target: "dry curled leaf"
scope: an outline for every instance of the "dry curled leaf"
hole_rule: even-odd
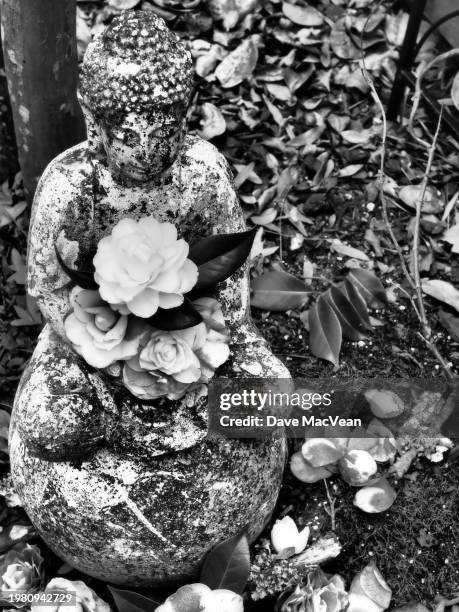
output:
[[[215,72],[216,77],[224,88],[228,88],[233,87],[241,83],[245,80],[251,77],[258,60],[258,37],[254,35],[243,41],[237,48],[224,58],[217,68]]]
[[[313,7],[309,5],[304,6],[283,2],[282,10],[285,16],[291,20],[295,24],[307,27],[316,27],[321,26],[324,20],[323,14]]]
[[[202,127],[200,134],[204,139],[209,140],[216,136],[223,134],[226,129],[226,122],[220,110],[213,104],[206,102],[201,107],[202,120],[200,121]]]

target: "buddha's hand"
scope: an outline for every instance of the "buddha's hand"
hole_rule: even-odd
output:
[[[107,415],[103,408],[104,394],[109,398],[109,394],[99,376],[90,372],[79,357],[47,326],[42,333],[30,364],[25,373],[15,404],[14,422],[20,436],[31,454],[49,461],[67,461],[87,458],[105,440]]]
[[[232,345],[231,349],[230,366],[232,371],[229,375],[235,376],[239,378],[247,378],[258,377],[256,378],[290,379],[291,376],[287,368],[273,353],[263,338],[259,336],[249,341]]]

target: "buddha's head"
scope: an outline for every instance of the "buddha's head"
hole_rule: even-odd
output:
[[[157,178],[172,164],[178,154],[186,132],[186,113],[190,98],[193,76],[191,55],[185,44],[169,30],[162,19],[152,12],[128,11],[115,18],[102,34],[88,46],[83,63],[80,87],[80,100],[87,119],[90,146],[104,150],[111,173],[118,179],[136,182],[143,182]]]

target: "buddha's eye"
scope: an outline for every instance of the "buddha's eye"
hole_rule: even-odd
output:
[[[175,122],[170,123],[165,123],[160,126],[156,128],[151,132],[151,136],[158,138],[164,138],[169,137],[180,128],[179,123]]]
[[[125,144],[128,145],[134,145],[139,144],[140,140],[139,134],[133,130],[127,129],[124,132],[123,139]]]
[[[127,145],[131,146],[139,143],[140,139],[139,135],[133,130],[126,128],[127,129],[118,130],[111,132],[114,139]]]

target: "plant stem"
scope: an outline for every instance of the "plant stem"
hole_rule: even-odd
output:
[[[323,479],[326,491],[329,507],[329,513],[331,520],[331,530],[334,532],[336,529],[336,512],[335,507],[336,499],[331,496],[326,478]]]
[[[437,125],[436,131],[429,149],[428,159],[421,185],[421,194],[416,203],[416,210],[415,223],[413,235],[413,271],[418,307],[419,318],[422,326],[425,339],[429,340],[431,336],[431,329],[426,316],[423,298],[419,265],[420,224],[422,210],[424,203],[428,185],[429,177],[431,170],[437,142],[441,126],[443,106],[441,110]]]

